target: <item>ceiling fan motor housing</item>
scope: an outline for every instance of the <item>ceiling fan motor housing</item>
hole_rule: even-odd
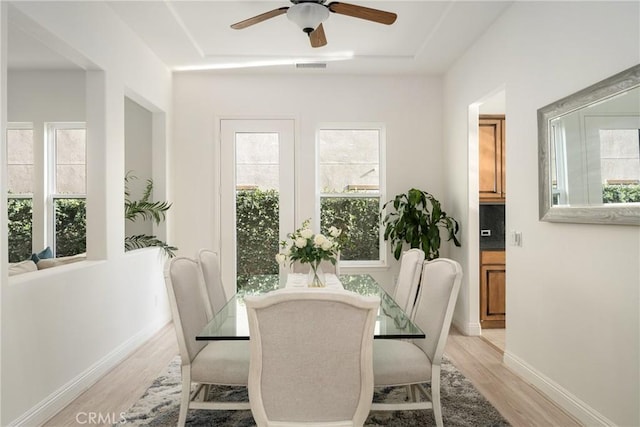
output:
[[[327,7],[314,1],[307,2],[300,2],[293,5],[287,10],[287,18],[300,27],[304,32],[308,34],[312,32],[323,22],[329,17],[329,11]]]

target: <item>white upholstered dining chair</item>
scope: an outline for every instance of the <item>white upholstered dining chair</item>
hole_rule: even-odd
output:
[[[222,309],[228,300],[221,278],[220,265],[219,258],[217,253],[208,249],[202,249],[197,252],[197,260],[201,269],[210,305],[212,315],[214,315]]]
[[[375,340],[373,348],[374,383],[376,387],[409,386],[409,402],[401,403],[374,403],[371,410],[405,410],[432,409],[437,427],[443,425],[440,397],[440,366],[462,278],[461,267],[457,262],[449,259],[439,258],[432,261],[425,261],[422,273],[420,290],[414,312],[414,323],[418,325],[426,335],[426,339],[415,339],[411,342],[403,340]],[[425,389],[424,383],[430,383],[430,392]]]
[[[249,343],[245,341],[196,341],[195,337],[202,330],[209,320],[207,306],[208,300],[201,272],[197,262],[189,258],[177,257],[169,260],[166,264],[164,274],[181,360],[182,390],[178,426],[184,426],[188,409],[218,409],[222,410],[239,409],[247,410],[251,408],[248,402],[220,402],[206,401],[204,394],[209,384],[246,386],[248,382],[249,362]],[[195,391],[191,391],[193,383],[198,383]]]
[[[375,320],[380,301],[378,297],[366,297],[342,290],[308,290],[282,289],[264,295],[245,297],[249,321],[251,361],[249,380],[249,398],[253,415],[258,427],[273,426],[323,426],[362,426],[368,415],[373,395],[372,349]]]
[[[425,254],[421,249],[413,248],[402,253],[400,268],[393,295],[393,299],[404,312],[411,318],[420,282]]]

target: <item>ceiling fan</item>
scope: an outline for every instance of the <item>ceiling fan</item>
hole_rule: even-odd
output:
[[[314,48],[323,46],[327,44],[326,38],[322,23],[329,17],[329,12],[340,14],[375,22],[389,25],[394,23],[397,17],[395,13],[388,12],[380,10],[336,1],[326,4],[326,0],[290,0],[293,5],[289,7],[283,7],[266,12],[236,23],[230,26],[234,29],[243,29],[266,20],[286,13],[288,18],[299,26],[309,37],[311,45]]]

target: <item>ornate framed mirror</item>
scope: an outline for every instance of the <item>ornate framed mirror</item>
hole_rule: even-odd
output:
[[[634,225],[640,225],[640,64],[624,71],[555,102],[538,110],[539,172],[539,217],[541,221],[559,222]]]

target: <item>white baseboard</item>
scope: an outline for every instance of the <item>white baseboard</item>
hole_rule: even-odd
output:
[[[454,327],[460,331],[463,335],[468,336],[481,336],[481,327],[479,322],[464,322],[457,319],[453,319],[452,323]]]
[[[557,405],[585,425],[592,426],[613,426],[616,424],[608,419],[571,393],[536,370],[518,357],[505,351],[503,361],[508,367],[521,377],[530,383]]]
[[[83,372],[71,380],[10,423],[9,426],[30,426],[41,425],[59,412],[100,379],[105,374],[116,366],[169,322],[171,317],[163,317],[127,340]]]

